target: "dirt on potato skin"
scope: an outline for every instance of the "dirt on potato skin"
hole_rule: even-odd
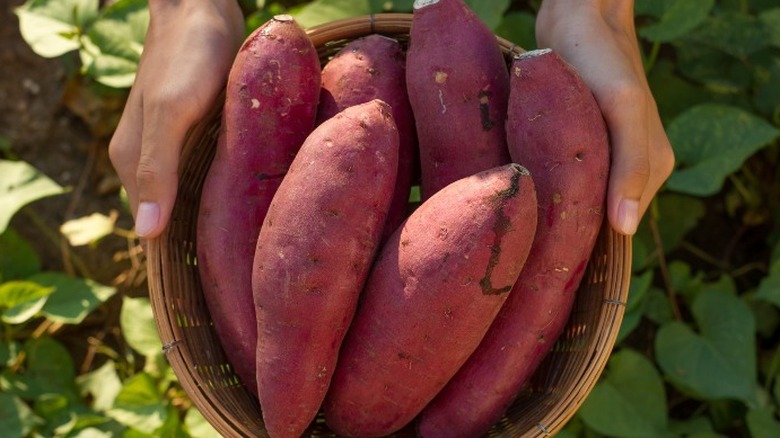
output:
[[[13,9],[23,4],[24,0],[11,0],[0,5],[0,103],[0,158],[26,161],[66,189],[66,193],[33,202],[15,215],[9,226],[31,244],[40,258],[43,270],[67,273],[117,287],[117,294],[77,326],[52,326],[48,330],[67,346],[73,354],[77,370],[86,371],[99,359],[92,356],[97,343],[106,343],[120,349],[124,348],[118,325],[118,316],[122,296],[143,296],[147,294],[143,256],[137,253],[137,241],[116,235],[106,237],[93,246],[70,247],[59,232],[59,228],[65,221],[96,213],[118,216],[117,226],[125,230],[132,229],[132,217],[122,204],[119,194],[121,185],[108,159],[107,146],[126,99],[127,90],[114,90],[92,84],[78,74],[77,53],[73,53],[52,59],[43,58],[32,51],[19,32],[18,21]]]

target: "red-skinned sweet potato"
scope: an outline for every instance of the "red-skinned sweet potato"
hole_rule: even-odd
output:
[[[197,258],[204,298],[208,307],[218,336],[228,358],[241,380],[252,393],[256,392],[255,367],[256,325],[251,284],[253,256],[258,232],[272,198],[297,151],[314,125],[320,89],[320,64],[315,48],[301,27],[290,16],[277,16],[259,28],[248,37],[236,56],[228,78],[221,130],[214,158],[204,181],[201,195],[197,228]]]
[[[416,0],[414,6],[407,60],[407,85],[416,125],[420,152],[421,190],[422,199],[426,199],[443,187],[456,180],[493,167],[509,163],[504,124],[506,116],[509,82],[506,62],[495,36],[479,18],[462,0]]]
[[[410,422],[447,382],[477,346],[516,281],[531,245],[537,218],[534,185],[527,171],[516,163],[490,169],[452,183],[421,204],[383,246],[364,289],[358,310],[342,347],[338,365],[323,407],[327,424],[339,434],[350,436],[381,436],[394,432]]]
[[[508,144],[512,158],[527,167],[534,177],[539,205],[538,225],[531,252],[516,285],[479,347],[445,388],[421,414],[417,424],[419,436],[449,438],[481,436],[501,417],[560,335],[568,319],[576,293],[603,221],[605,196],[610,158],[606,126],[593,95],[574,70],[551,50],[539,50],[520,55],[513,61],[507,125]]]
[[[299,437],[318,413],[335,368],[340,345],[350,323],[380,240],[395,184],[399,139],[389,106],[382,101],[373,100],[346,109],[317,127],[305,142],[273,199],[257,240],[252,281],[258,326],[257,361],[258,395],[266,428],[272,437]]]
[[[380,99],[389,104],[398,130],[400,142],[399,146],[398,173],[392,204],[385,226],[384,237],[388,236],[406,219],[410,190],[417,158],[416,133],[412,112],[407,94],[405,78],[405,54],[399,42],[393,39],[377,34],[372,34],[352,41],[339,51],[324,67],[322,73],[322,90],[318,112],[318,124],[348,107],[375,99]]]

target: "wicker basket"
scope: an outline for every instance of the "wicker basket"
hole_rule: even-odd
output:
[[[228,362],[216,335],[203,297],[195,258],[196,223],[201,186],[213,156],[219,126],[220,108],[214,108],[213,113],[191,131],[183,151],[178,195],[170,223],[163,235],[147,244],[149,288],[156,323],[166,356],[185,391],[207,420],[225,437],[266,436],[258,403],[239,383]],[[599,377],[612,350],[624,311],[630,274],[631,239],[612,231],[606,224],[598,238],[593,255],[582,282],[567,328],[532,380],[519,396],[503,420],[494,426],[488,435],[507,437],[540,437],[555,434],[575,413]],[[406,41],[411,24],[411,14],[380,14],[328,23],[309,30],[309,34],[324,61],[350,40],[372,33],[379,33]],[[319,418],[310,429],[310,436],[334,436]],[[499,42],[509,62],[510,56],[523,50],[499,37]],[[396,436],[412,436],[411,430],[404,430]]]

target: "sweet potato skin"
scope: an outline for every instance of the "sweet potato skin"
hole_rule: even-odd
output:
[[[603,221],[605,196],[610,157],[606,126],[593,95],[574,70],[552,51],[538,50],[520,56],[513,61],[507,125],[509,149],[513,160],[523,163],[534,176],[538,196],[539,212],[537,231],[530,254],[517,283],[479,347],[444,389],[420,415],[417,426],[419,436],[426,438],[439,437],[451,438],[481,436],[504,415],[524,383],[529,379],[565,327],[581,280]]]
[[[477,346],[518,276],[529,250],[536,224],[536,205],[533,181],[522,166],[512,164],[491,169],[452,183],[424,202],[388,240],[380,253],[369,277],[358,309],[341,351],[338,365],[323,407],[327,424],[339,434],[349,436],[384,436],[407,425],[445,384]]]
[[[248,37],[238,52],[228,78],[221,128],[214,158],[205,178],[201,193],[198,216],[196,249],[203,294],[219,338],[228,358],[242,382],[252,393],[256,393],[255,364],[256,326],[251,285],[252,261],[258,232],[271,200],[295,154],[314,125],[320,85],[320,65],[316,51],[302,28],[289,17],[281,16],[267,22]]]
[[[316,128],[304,143],[275,196],[258,236],[252,281],[258,326],[257,361],[258,395],[266,428],[272,437],[300,437],[318,412],[335,368],[340,345],[351,320],[381,237],[396,179],[399,139],[389,106],[378,99],[346,109]]]
[[[495,36],[469,7],[461,0],[419,1],[415,2],[407,56],[407,85],[417,129],[420,154],[421,184],[422,199],[426,199],[451,182],[484,170],[509,163],[504,127],[508,95],[508,76],[507,65]]]
[[[372,34],[352,41],[339,51],[324,67],[322,73],[322,88],[318,113],[318,124],[350,106],[367,102],[373,99],[380,99],[390,105],[399,136],[398,173],[390,211],[385,225],[384,238],[388,236],[406,219],[409,197],[418,153],[415,126],[406,88],[405,68],[406,62],[404,50],[398,41],[378,34]]]

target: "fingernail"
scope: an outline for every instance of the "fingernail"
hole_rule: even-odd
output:
[[[141,202],[138,207],[135,224],[135,231],[138,236],[142,238],[146,236],[156,229],[159,223],[160,211],[159,205],[157,203],[149,202]]]
[[[632,235],[636,232],[638,225],[638,201],[629,199],[624,199],[620,201],[618,209],[618,220],[619,232],[628,235]]]

